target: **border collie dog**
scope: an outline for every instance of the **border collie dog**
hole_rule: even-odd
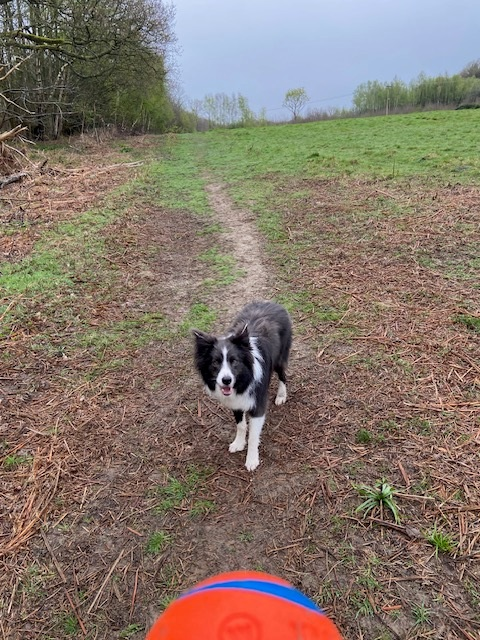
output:
[[[259,466],[259,455],[258,451],[261,433],[265,420],[270,379],[273,371],[277,373],[279,380],[277,394],[275,401],[276,405],[284,404],[287,398],[286,377],[286,370],[292,339],[292,329],[290,317],[283,307],[273,302],[257,301],[247,305],[239,314],[225,336],[216,337],[197,330],[193,330],[195,342],[195,363],[205,385],[205,392],[233,411],[237,427],[236,437],[229,447],[230,453],[244,450],[246,443],[247,426],[246,415],[249,415],[249,430],[247,446],[246,469],[252,471]]]

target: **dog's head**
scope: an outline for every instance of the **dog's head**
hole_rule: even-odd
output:
[[[253,376],[254,357],[247,327],[246,325],[240,330],[226,337],[219,338],[197,330],[193,330],[195,342],[195,362],[205,384],[212,394],[217,391],[223,396],[228,397],[235,393],[240,394],[246,390]]]

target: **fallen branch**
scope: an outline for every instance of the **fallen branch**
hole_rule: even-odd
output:
[[[10,139],[14,138],[22,132],[27,130],[28,128],[26,126],[18,125],[16,127],[8,131],[0,133],[0,143]]]
[[[0,189],[2,189],[7,185],[12,183],[17,182],[28,176],[28,172],[19,172],[19,173],[8,176],[0,181]]]

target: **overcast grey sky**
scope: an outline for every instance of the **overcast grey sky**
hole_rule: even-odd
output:
[[[223,93],[240,93],[248,99],[251,109],[257,113],[264,107],[269,118],[276,119],[289,115],[281,108],[286,90],[304,86],[312,102],[310,108],[327,108],[331,106],[351,106],[352,93],[358,85],[369,80],[390,81],[396,76],[406,82],[413,80],[421,71],[430,76],[457,73],[469,62],[479,57],[480,12],[478,0],[172,0],[176,10],[176,32],[180,52],[177,58],[179,80],[185,99],[202,99],[206,94]]]

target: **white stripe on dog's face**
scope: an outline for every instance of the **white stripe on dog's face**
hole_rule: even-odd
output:
[[[222,351],[223,359],[222,364],[216,379],[217,384],[221,390],[224,396],[228,396],[232,394],[234,383],[235,385],[235,376],[230,367],[227,357],[228,352],[227,347],[223,346]]]

